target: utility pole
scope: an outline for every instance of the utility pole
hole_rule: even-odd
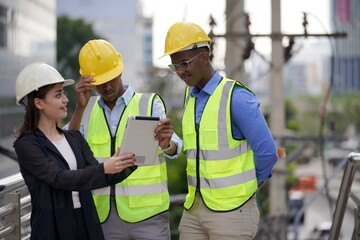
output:
[[[284,52],[282,44],[281,29],[281,0],[271,0],[271,24],[273,37],[272,38],[272,44],[271,61],[272,65],[270,73],[270,129],[276,141],[277,147],[282,147],[282,137],[284,136],[285,122],[285,113],[283,87],[283,74]],[[278,235],[280,240],[286,239],[287,219],[287,204],[286,177],[285,173],[286,167],[286,159],[280,158],[274,166],[272,178],[270,180],[269,194],[270,202],[270,215],[273,216],[278,217]]]
[[[245,84],[244,80],[245,72],[243,67],[243,58],[238,57],[243,55],[244,49],[240,46],[246,45],[245,39],[226,39],[226,44],[225,67],[225,71],[227,76],[231,76],[232,79],[243,82]],[[239,30],[245,33],[245,27],[243,23],[244,17],[244,0],[226,0],[226,32],[233,32]]]
[[[303,25],[304,33],[288,34],[281,33],[281,0],[271,0],[271,22],[272,30],[271,34],[252,34],[249,32],[237,32],[234,28],[228,29],[225,34],[214,34],[212,28],[209,35],[212,38],[226,38],[227,42],[231,39],[249,39],[257,37],[267,37],[272,39],[271,67],[270,78],[270,129],[275,139],[278,147],[284,147],[283,139],[285,136],[285,107],[284,100],[283,77],[283,68],[284,60],[288,60],[291,56],[291,49],[294,43],[296,37],[344,37],[348,35],[343,32],[337,32],[328,34],[324,33],[308,33],[307,28],[307,14],[304,13]],[[286,177],[286,163],[285,159],[279,159],[274,168],[272,177],[270,181],[270,215],[276,218],[276,233],[277,239],[282,240],[287,238],[286,234],[287,230],[287,200]],[[282,41],[285,36],[289,39],[289,46],[283,48]],[[237,54],[237,58],[244,58],[244,55]],[[235,46],[230,52],[234,53],[236,48]]]

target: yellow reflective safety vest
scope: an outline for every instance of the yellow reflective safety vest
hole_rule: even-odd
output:
[[[199,125],[199,129],[196,128],[195,109],[195,97],[191,96],[188,88],[185,98],[185,105],[182,122],[184,150],[187,157],[187,169],[188,191],[184,205],[185,209],[190,209],[194,202],[196,190],[200,191],[203,201],[209,209],[216,211],[227,211],[235,209],[239,207],[247,201],[257,190],[257,183],[254,160],[253,151],[246,140],[237,140],[232,137],[231,116],[231,98],[233,89],[236,83],[247,90],[245,86],[233,80],[223,78],[210,97],[205,105]]]
[[[138,222],[144,220],[169,209],[170,202],[167,184],[167,172],[165,158],[161,150],[159,149],[155,165],[138,167],[127,179],[115,185],[115,199],[118,216],[123,220],[129,222]],[[112,138],[103,110],[97,102],[99,97],[92,97],[89,102],[90,107],[85,110],[83,115],[84,135],[88,142],[92,151],[99,162],[102,162],[111,156],[111,143],[117,146],[121,145],[128,116],[136,115],[145,116],[151,116],[154,98],[159,96],[155,94],[135,93],[129,103],[124,110],[118,125],[115,138]],[[105,222],[109,215],[110,211],[110,187],[106,187],[99,189],[93,190],[93,197],[99,217],[101,223]]]

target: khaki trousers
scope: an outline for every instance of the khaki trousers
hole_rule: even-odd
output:
[[[188,210],[184,210],[179,226],[180,240],[249,240],[254,238],[257,231],[259,219],[259,212],[257,206],[255,195],[248,200],[244,205],[237,209],[227,212],[215,212],[207,208],[199,194],[196,194],[194,205]]]

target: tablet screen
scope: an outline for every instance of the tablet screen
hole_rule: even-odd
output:
[[[136,164],[140,166],[143,165],[152,165],[157,163],[155,162],[158,148],[158,141],[154,139],[154,129],[158,126],[160,118],[159,117],[137,116],[129,116],[127,122],[126,128],[124,134],[124,135],[120,149],[120,154],[124,153],[133,152],[136,156]]]

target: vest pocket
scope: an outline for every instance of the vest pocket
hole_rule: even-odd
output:
[[[153,194],[155,195],[137,196],[133,196],[129,198],[129,204],[130,208],[144,207],[155,206],[159,206],[163,204],[162,196],[157,194]]]
[[[218,149],[218,140],[217,129],[207,129],[203,131],[202,130],[200,134],[201,142],[203,147],[208,150],[211,149]]]
[[[246,189],[244,185],[235,185],[237,186],[233,186],[219,189],[211,189],[211,193],[214,198],[219,199],[223,199],[234,198],[244,196],[246,195]]]
[[[237,197],[246,195],[246,191],[245,182],[243,175],[238,171],[234,171],[232,167],[230,165],[230,161],[223,161],[222,164],[217,167],[215,165],[211,167],[207,164],[207,176],[211,194],[215,198],[219,199]],[[229,164],[224,163],[226,162]]]
[[[110,140],[108,134],[98,134],[95,136],[91,137],[91,138],[89,141],[90,145],[91,143],[91,148],[94,153],[96,153],[96,156],[108,156],[109,154],[109,147],[107,146],[111,145],[109,143]]]

